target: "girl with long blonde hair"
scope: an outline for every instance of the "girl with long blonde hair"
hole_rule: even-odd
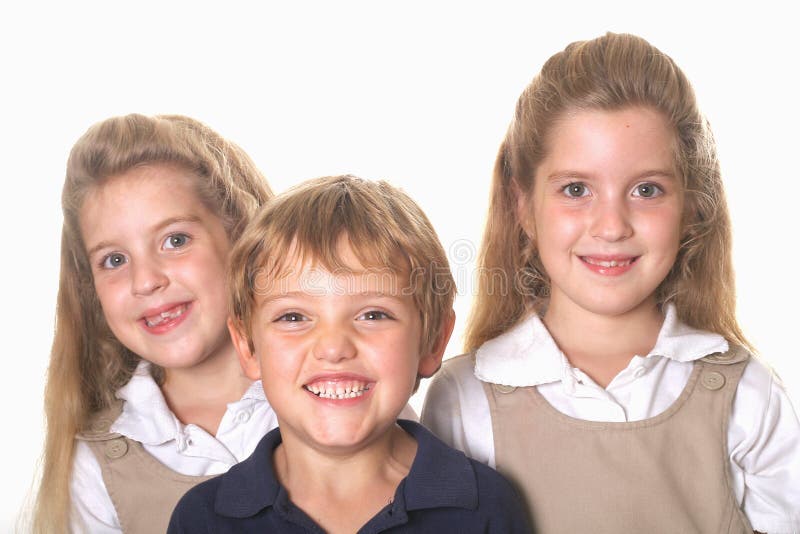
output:
[[[515,114],[496,160],[488,218],[479,261],[479,291],[466,331],[466,355],[448,360],[429,388],[421,420],[448,443],[496,468],[514,481],[525,496],[536,532],[795,532],[800,530],[800,425],[784,390],[766,366],[754,357],[736,319],[730,224],[713,136],[697,105],[691,85],[673,60],[639,37],[609,33],[593,40],[576,42],[551,57],[519,98]]]
[[[56,326],[45,395],[46,435],[42,478],[33,517],[34,532],[164,532],[174,504],[188,488],[211,475],[220,473],[250,454],[262,435],[278,424],[258,382],[253,384],[241,372],[226,326],[227,312],[226,268],[229,249],[255,210],[273,194],[251,159],[240,148],[201,123],[188,117],[130,115],[108,119],[92,126],[74,145],[68,160],[62,199],[64,217]]]

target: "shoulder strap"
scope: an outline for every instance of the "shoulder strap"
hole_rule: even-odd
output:
[[[722,365],[730,365],[746,361],[751,357],[750,353],[743,347],[739,345],[731,345],[728,351],[715,353],[708,355],[701,359],[703,362]]]
[[[94,441],[107,441],[122,437],[119,433],[110,432],[110,427],[122,413],[123,401],[118,400],[108,407],[92,415],[87,425],[77,434],[76,438],[83,441],[93,442]]]

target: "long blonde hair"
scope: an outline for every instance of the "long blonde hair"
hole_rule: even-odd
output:
[[[672,59],[641,38],[633,35],[608,33],[596,39],[572,43],[549,59],[518,99],[514,118],[500,147],[494,169],[489,210],[479,260],[478,294],[466,328],[465,348],[470,351],[506,331],[531,312],[541,310],[549,295],[549,279],[539,259],[535,243],[530,240],[517,218],[517,197],[531,193],[536,168],[546,155],[548,135],[556,121],[572,110],[614,110],[632,106],[646,106],[661,112],[675,133],[677,147],[675,153],[676,167],[682,176],[685,195],[685,209],[681,247],[672,269],[657,290],[657,303],[674,302],[680,319],[691,326],[721,334],[731,342],[749,346],[736,322],[734,280],[731,253],[731,229],[714,139],[708,124],[698,109],[690,82]],[[497,287],[497,273],[501,274],[507,287]]]
[[[61,263],[56,315],[56,325],[45,392],[46,435],[41,481],[33,514],[33,531],[38,532],[63,532],[69,523],[70,498],[69,483],[74,451],[74,435],[83,429],[93,414],[109,406],[117,389],[128,382],[140,358],[115,339],[106,322],[99,304],[78,223],[79,213],[86,193],[106,180],[136,166],[151,163],[168,163],[184,167],[197,177],[196,190],[200,199],[223,221],[230,240],[235,240],[254,211],[273,195],[271,190],[251,159],[237,146],[196,120],[176,115],[151,117],[133,114],[108,119],[94,125],[78,140],[70,153],[62,195],[63,223],[61,246]]]

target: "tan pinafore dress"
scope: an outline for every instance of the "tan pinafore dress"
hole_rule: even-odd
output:
[[[77,439],[87,442],[101,467],[104,483],[118,516],[122,530],[126,534],[149,534],[166,532],[170,517],[177,502],[189,489],[212,476],[188,476],[171,470],[145,451],[141,443],[110,431],[110,426],[121,413],[121,402],[93,417],[88,429],[78,435]]]
[[[544,399],[535,387],[511,387],[483,382],[490,407],[497,469],[513,482],[528,504],[532,522],[537,533],[681,533],[753,533],[749,523],[737,504],[731,485],[727,447],[727,430],[734,394],[749,357],[744,349],[736,346],[726,353],[711,355],[697,361],[682,394],[666,411],[649,419],[632,422],[594,422],[572,418],[559,412]]]

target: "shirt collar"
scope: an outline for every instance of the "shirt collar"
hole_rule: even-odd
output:
[[[170,410],[160,388],[151,375],[149,362],[141,360],[128,383],[116,392],[116,397],[124,401],[121,416],[111,425],[111,431],[148,445],[159,445],[172,440],[181,441],[183,425]],[[260,380],[251,384],[239,401],[227,405],[229,409],[236,408],[239,403],[250,399],[266,400]]]
[[[723,336],[713,333],[693,328],[681,322],[678,317],[676,307],[671,303],[666,305],[666,312],[664,322],[660,331],[655,345],[647,356],[662,356],[678,362],[691,362],[717,352],[723,353],[729,350],[729,345]]]
[[[441,507],[455,507],[474,509],[478,507],[478,492],[476,478],[472,464],[462,452],[451,449],[418,423],[399,419],[400,426],[417,440],[418,449],[409,472],[395,494],[393,505],[398,512]],[[251,517],[266,508],[285,504],[286,492],[279,483],[272,465],[273,452],[281,442],[280,428],[276,428],[266,435],[249,458],[233,467],[221,478],[215,501],[215,511],[222,516],[241,518]]]
[[[571,367],[568,361],[556,344],[538,315],[534,313],[510,330],[480,346],[476,352],[475,376],[482,381],[516,387],[536,386],[542,384],[560,381]],[[721,335],[691,328],[680,321],[674,304],[668,303],[665,307],[665,317],[654,347],[645,358],[660,356],[679,362],[690,362],[714,353],[728,351],[728,343]]]
[[[158,445],[176,438],[182,426],[180,422],[170,410],[159,387],[151,375],[149,362],[141,360],[128,383],[117,391],[116,396],[124,402],[121,414],[111,426],[111,431],[116,432],[139,442],[150,445]]]

